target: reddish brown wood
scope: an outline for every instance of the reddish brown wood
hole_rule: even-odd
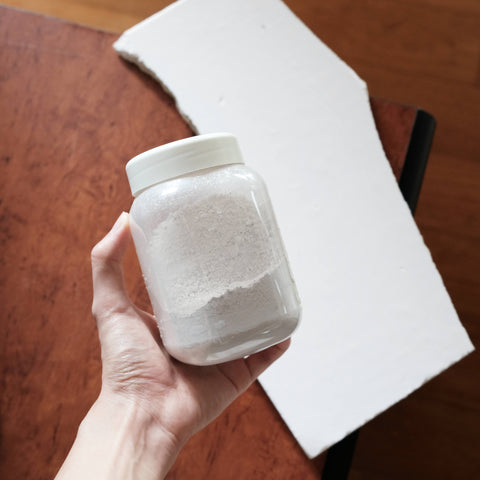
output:
[[[79,423],[98,393],[100,384],[100,365],[97,335],[90,313],[91,290],[89,250],[112,223],[121,210],[128,210],[131,199],[123,167],[131,156],[161,143],[192,135],[176,111],[171,99],[151,80],[120,60],[110,48],[115,36],[39,16],[0,8],[0,211],[1,277],[0,288],[1,310],[1,421],[2,425],[0,479],[32,478],[45,479],[54,477],[72,442]],[[131,253],[126,274],[134,283],[139,281]]]
[[[409,142],[416,116],[417,110],[409,106],[402,105],[371,97],[370,103],[375,120],[378,132],[386,155],[391,165],[397,181],[399,181],[409,145]]]
[[[0,334],[3,341],[0,354],[1,382],[1,418],[0,477],[5,480],[21,478],[50,479],[55,474],[67,453],[82,418],[99,392],[101,368],[96,330],[90,314],[91,292],[89,254],[91,248],[104,234],[121,210],[128,210],[131,200],[124,169],[127,159],[146,149],[192,134],[175,109],[173,102],[152,80],[118,58],[111,47],[116,36],[56,20],[1,7],[0,15],[0,244],[2,249],[0,287],[1,315]],[[307,459],[258,384],[255,384],[218,419],[188,443],[171,471],[169,478],[248,479],[318,479],[324,456],[312,462]],[[374,99],[373,109],[387,153],[394,161],[394,169],[399,172],[416,110]],[[131,250],[125,265],[131,295],[142,306],[149,306],[134,254]]]

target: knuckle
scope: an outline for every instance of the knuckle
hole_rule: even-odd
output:
[[[132,303],[128,299],[120,298],[116,296],[112,296],[112,298],[93,299],[91,311],[93,317],[97,323],[102,320],[115,317],[129,316],[136,313]]]
[[[98,302],[94,299],[92,303],[91,310],[92,315],[95,321],[98,322],[98,318],[100,310],[98,304]]]

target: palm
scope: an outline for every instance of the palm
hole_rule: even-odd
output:
[[[172,358],[163,347],[154,317],[134,306],[129,299],[124,287],[121,263],[125,251],[130,241],[128,226],[126,222],[111,231],[92,251],[92,265],[94,285],[94,297],[93,312],[97,322],[102,350],[103,377],[102,388],[108,389],[132,401],[141,408],[146,409],[150,415],[161,420],[162,425],[176,436],[186,438],[207,424],[252,383],[258,375],[287,349],[288,341],[243,359],[206,367],[186,365]]]
[[[203,367],[184,364],[172,358],[163,347],[155,319],[149,313],[141,311],[132,305],[125,311],[115,313],[110,311],[111,321],[101,323],[99,329],[102,346],[103,368],[103,387],[121,394],[135,401],[141,397],[143,407],[156,417],[161,416],[162,424],[172,432],[177,432],[181,436],[187,436],[197,431],[210,422],[253,382],[258,375],[266,366],[265,360],[272,360],[282,352],[286,345],[282,345],[247,359],[240,359],[218,365]]]

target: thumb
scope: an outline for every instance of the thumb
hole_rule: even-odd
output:
[[[267,349],[251,355],[245,359],[252,377],[252,381],[254,380],[273,363],[284,354],[289,347],[291,342],[291,337]]]
[[[98,323],[107,314],[117,310],[121,312],[132,305],[125,288],[123,276],[122,260],[131,241],[129,226],[129,217],[127,213],[123,212],[119,217],[112,228],[104,238],[92,249],[91,256],[93,284],[93,300],[92,311]]]

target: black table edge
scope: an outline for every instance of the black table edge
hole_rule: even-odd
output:
[[[436,126],[436,122],[433,116],[423,110],[418,110],[414,124],[404,164],[399,182],[399,188],[413,215],[415,212],[432,143]]]

